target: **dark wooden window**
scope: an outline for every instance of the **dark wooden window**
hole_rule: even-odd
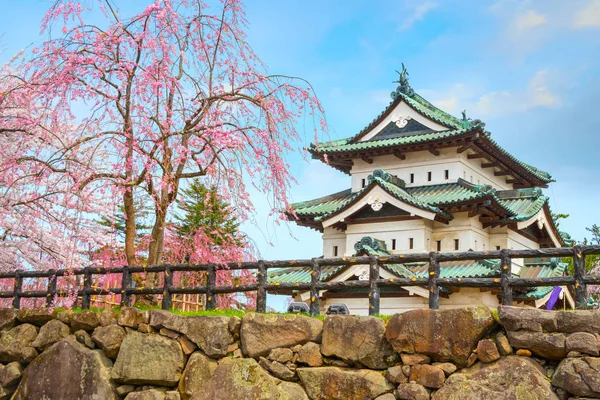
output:
[[[409,249],[413,249],[414,247],[414,240],[413,238],[409,238]]]
[[[428,172],[428,181],[431,181],[432,179],[432,172]]]
[[[361,183],[361,187],[364,188],[366,185],[366,179],[362,179]]]
[[[449,170],[445,170],[445,179],[448,180],[449,178]]]
[[[501,246],[496,246],[496,250],[501,250]]]
[[[454,242],[454,248],[455,250],[459,250],[459,239],[455,239]]]
[[[396,239],[392,239],[392,243],[391,247],[393,251],[394,250],[396,249]]]
[[[338,256],[338,246],[333,246],[333,256],[336,257]]]
[[[411,173],[410,176],[410,183],[414,183],[415,179],[414,181],[414,173]]]
[[[437,242],[436,240],[437,250],[438,252],[441,251],[441,242],[439,239]]]

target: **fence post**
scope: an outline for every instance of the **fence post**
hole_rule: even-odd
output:
[[[440,269],[440,265],[438,260],[438,256],[436,252],[430,252],[429,257],[429,269],[428,267],[429,274],[428,279],[429,301],[429,309],[435,310],[439,309],[439,288],[437,284],[437,278],[439,277]]]
[[[51,269],[49,270],[48,271],[48,279],[47,290],[46,305],[49,309],[51,307],[56,293],[57,281],[56,270],[52,269]]]
[[[91,289],[92,283],[92,276],[90,267],[85,267],[83,275],[83,283],[82,306],[83,309],[89,309],[91,305],[91,295],[88,291],[88,289]]]
[[[206,310],[215,310],[217,302],[216,301],[216,295],[214,291],[216,284],[216,267],[213,265],[209,265],[207,269],[206,302]]]
[[[370,284],[369,295],[369,315],[373,316],[380,313],[380,289],[376,281],[379,279],[379,268],[378,257],[372,256],[370,258],[369,280]]]
[[[501,273],[501,304],[505,306],[512,306],[513,302],[512,289],[510,282],[512,274],[512,260],[507,249],[502,249],[500,253],[501,257],[500,259]]]
[[[121,299],[120,304],[124,307],[131,307],[131,294],[127,293],[127,291],[131,286],[132,279],[131,278],[131,273],[128,266],[123,266],[122,273],[121,295]]]
[[[13,296],[13,308],[18,309],[20,309],[20,305],[22,290],[23,279],[21,270],[16,270],[15,273],[14,283]]]
[[[311,261],[311,273],[310,296],[311,301],[310,308],[310,316],[318,316],[320,313],[320,302],[319,291],[316,285],[320,282],[321,278],[321,269],[318,262],[318,258],[313,258]]]
[[[583,253],[582,248],[579,244],[573,247],[573,262],[574,266],[575,288],[575,302],[576,308],[584,308],[586,305],[587,288],[584,281],[585,271],[585,257]]]
[[[258,263],[257,279],[258,283],[257,297],[256,304],[256,311],[262,313],[266,312],[267,300],[266,286],[267,284],[267,270],[263,260],[259,260]]]
[[[172,299],[171,290],[173,282],[173,273],[169,265],[165,265],[164,269],[163,290],[163,295],[161,307],[164,310],[170,310],[172,307]]]

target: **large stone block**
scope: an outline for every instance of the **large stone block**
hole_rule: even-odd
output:
[[[388,323],[385,336],[397,352],[426,354],[434,361],[451,361],[461,367],[466,365],[467,359],[477,344],[491,329],[495,327],[496,323],[489,309],[485,306],[445,310],[414,310],[401,314],[394,315]]]
[[[320,320],[300,315],[265,314],[249,313],[243,316],[240,334],[243,353],[254,358],[268,355],[271,349],[282,347],[290,347],[311,341],[316,342],[320,342],[323,328],[323,324]]]
[[[294,400],[308,400],[307,395],[299,384],[295,383],[282,381],[269,375],[254,359],[240,359],[224,358],[219,363],[212,376],[202,390],[192,396],[191,400],[237,399]]]
[[[194,317],[183,317],[161,310],[152,310],[150,313],[150,326],[156,329],[165,328],[183,334],[206,354],[211,357],[218,358],[227,355],[227,348],[234,343],[238,334],[239,318],[235,317],[202,316]]]
[[[332,315],[325,318],[323,326],[323,333],[321,351],[325,356],[333,356],[351,362],[359,362],[371,369],[385,369],[397,362],[397,356],[394,350],[385,337],[385,323],[381,318],[360,316],[338,315]]]
[[[10,308],[0,308],[0,331],[10,329],[14,327],[16,319],[18,312],[16,309]]]
[[[566,339],[564,334],[560,333],[550,333],[523,331],[515,331],[517,332],[508,331],[508,337],[511,345],[518,349],[527,349],[531,351],[535,354],[541,357],[553,360],[558,360],[566,357]]]
[[[73,313],[71,321],[71,328],[73,332],[80,330],[89,331],[93,331],[96,327],[100,326],[100,318],[99,313],[91,310],[84,310],[84,311]]]
[[[23,373],[23,377],[13,398],[15,400],[24,400],[39,399],[52,400],[75,399],[88,399],[117,400],[118,398],[110,382],[110,372],[111,362],[99,352],[91,350],[72,339],[64,339],[52,346],[30,363]]]
[[[201,393],[210,380],[217,367],[217,362],[200,352],[194,352],[190,357],[187,363],[184,371],[179,383],[179,391],[183,400],[189,400],[195,393]]]
[[[114,366],[112,370],[112,378],[119,383],[146,385],[176,386],[179,381],[183,369],[184,357],[183,352],[178,342],[160,335],[146,334],[130,331],[123,341]]]
[[[563,389],[572,394],[578,396],[587,396],[596,398],[600,397],[600,358],[592,357],[583,357],[581,358],[567,358],[561,361],[554,374],[552,380],[552,384],[557,387]]]
[[[106,326],[102,326],[95,329],[91,337],[94,343],[98,345],[105,352],[108,357],[113,359],[117,357],[122,343],[126,335],[125,330],[121,326],[114,324]]]
[[[581,332],[600,333],[600,311],[588,310],[571,310],[567,311],[562,311],[556,312],[557,316],[557,332],[570,333]]]
[[[31,309],[22,309],[18,310],[17,315],[18,322],[32,324],[37,326],[41,326],[53,319],[54,319],[53,310],[46,308],[35,308]]]
[[[508,356],[491,363],[478,363],[471,367],[452,374],[438,391],[433,394],[432,400],[547,400],[558,400],[541,367],[534,361],[528,358],[513,356]]]
[[[385,393],[389,393],[394,390],[394,386],[387,381],[381,372],[369,370],[358,370],[344,369],[336,367],[320,367],[318,368],[298,368],[297,373],[303,385],[311,399],[334,399],[343,400],[366,399],[364,400],[374,399],[380,395]]]
[[[226,355],[228,347],[235,342],[235,333],[229,329],[235,326],[237,317],[218,317],[201,316],[197,317],[186,317],[186,329],[182,332],[187,338],[198,346],[207,356],[218,358]]]
[[[125,327],[129,327],[134,329],[138,328],[139,324],[148,324],[149,320],[149,312],[145,310],[141,310],[137,308],[133,307],[125,307],[120,310],[118,318],[118,324]]]
[[[558,328],[557,313],[553,311],[549,311],[532,308],[505,306],[498,306],[498,315],[501,323],[507,331],[512,331],[523,330],[539,332],[545,331],[548,332],[556,332]]]
[[[65,324],[58,320],[51,320],[41,327],[38,334],[36,338],[31,345],[40,351],[43,351],[55,343],[69,336],[70,332],[69,326]]]
[[[0,362],[11,362],[16,361],[27,364],[33,360],[38,354],[33,345],[38,333],[38,328],[30,324],[21,324],[9,330],[0,332]]]

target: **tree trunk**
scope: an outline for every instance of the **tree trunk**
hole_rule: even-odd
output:
[[[164,238],[166,223],[166,212],[169,205],[162,202],[155,205],[155,220],[151,234],[151,241],[149,247],[148,266],[159,265],[161,262],[164,244]],[[152,288],[159,286],[160,275],[157,273],[146,273],[146,285]],[[150,301],[156,304],[156,299],[146,299],[146,301]]]
[[[127,264],[130,266],[134,266],[136,264],[135,247],[136,230],[135,217],[135,210],[133,192],[133,188],[127,188],[123,196],[125,215],[125,252]]]

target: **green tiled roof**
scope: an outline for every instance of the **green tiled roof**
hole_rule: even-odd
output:
[[[490,147],[540,180],[546,183],[553,182],[552,175],[519,160],[499,145],[491,138],[491,134],[483,129],[485,124],[478,120],[471,120],[464,117],[460,119],[453,116],[436,107],[418,94],[411,90],[407,92],[398,89],[391,94],[393,99],[390,103],[379,115],[357,134],[348,138],[315,144],[311,143],[308,150],[314,155],[331,154],[346,152],[357,152],[367,150],[418,144],[442,140],[462,135],[472,131],[480,132],[480,139],[485,147]],[[383,116],[389,113],[402,100],[421,115],[446,127],[446,130],[391,138],[377,138],[364,141],[359,141],[362,136],[377,125]]]
[[[457,261],[440,263],[440,278],[483,278],[500,277],[499,260],[482,260],[480,261]],[[558,259],[549,259],[551,261],[526,263],[520,270],[518,276],[524,278],[558,277],[563,275],[567,270],[568,264],[559,262]],[[268,283],[311,283],[311,270],[308,266],[300,268],[280,268],[269,271],[268,276]],[[381,267],[400,278],[411,278],[424,279],[428,278],[428,263],[413,263],[409,264],[385,264]],[[364,237],[354,245],[356,251],[355,256],[366,255],[386,257],[391,254],[382,242],[370,237]],[[513,297],[517,300],[534,300],[543,298],[552,291],[552,287],[531,288],[525,293],[515,293]],[[321,280],[326,281],[350,268],[349,266],[322,266]]]
[[[309,267],[300,267],[296,268],[277,268],[268,271],[268,282],[271,283],[311,283],[311,271]],[[321,277],[324,282],[347,267],[339,266],[325,266],[321,268]]]
[[[418,135],[407,136],[374,140],[362,141],[353,143],[354,138],[350,138],[327,142],[322,142],[317,146],[311,142],[309,151],[316,153],[326,153],[347,152],[382,148],[413,144],[425,143],[431,141],[449,138],[463,134],[472,130],[474,128],[470,127],[468,128],[454,129],[442,131],[426,133]]]
[[[506,213],[505,221],[514,222],[526,220],[537,214],[548,201],[549,197],[542,195],[541,189],[496,190],[486,185],[475,185],[461,179],[453,183],[414,187],[401,187],[382,170],[376,170],[368,179],[369,185],[357,192],[352,193],[351,189],[309,201],[291,204],[291,206],[297,216],[311,218],[317,221],[321,221],[349,206],[359,197],[377,185],[391,195],[404,202],[419,208],[436,213],[447,219],[452,219],[451,215],[443,211],[444,207],[459,203],[482,198],[489,198]]]
[[[523,278],[552,277],[556,277],[563,276],[567,270],[568,266],[568,263],[563,263],[554,258],[546,262],[538,262],[528,263],[523,267],[519,273],[519,276]],[[553,287],[539,287],[535,288],[531,288],[527,293],[515,293],[514,298],[522,300],[541,299],[550,293],[553,289]]]
[[[297,216],[306,216],[313,217],[315,221],[321,221],[342,210],[353,203],[353,201],[361,196],[377,185],[394,197],[406,203],[421,209],[438,214],[448,219],[452,219],[451,215],[443,211],[437,207],[410,194],[409,189],[401,187],[394,183],[390,175],[381,170],[376,170],[373,174],[368,177],[369,184],[357,192],[352,193],[350,189],[317,199],[304,202],[291,204],[291,207]]]
[[[499,261],[495,260],[484,260],[482,261],[462,261],[444,262],[440,263],[440,278],[477,278],[494,277],[500,275],[499,265]],[[408,265],[406,266],[414,273],[417,278],[428,278],[428,263],[424,263]]]

